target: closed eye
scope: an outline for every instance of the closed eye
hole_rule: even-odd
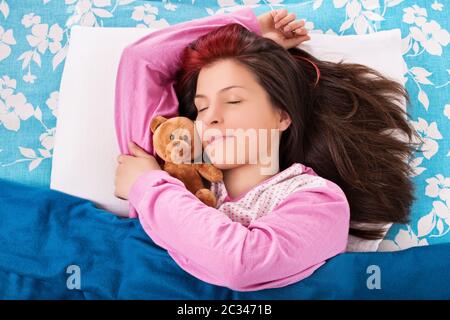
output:
[[[227,103],[231,104],[238,104],[242,102],[240,101],[231,101]],[[208,108],[204,108],[197,111],[199,112],[199,113],[207,109]]]

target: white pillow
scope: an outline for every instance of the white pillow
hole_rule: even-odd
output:
[[[114,101],[116,73],[122,51],[125,47],[154,30],[142,28],[111,28],[74,26],[71,30],[70,43],[66,58],[60,86],[57,122],[52,163],[50,188],[93,201],[97,206],[122,216],[128,216],[128,201],[120,199],[114,196],[114,182],[117,157],[120,153],[115,131],[114,114]]]
[[[349,35],[343,36],[324,34],[310,33],[312,39],[298,46],[302,49],[322,60],[337,62],[342,58],[344,62],[359,63],[368,66],[380,72],[384,75],[404,84],[407,79],[403,76],[407,71],[407,65],[403,59],[402,52],[401,29],[396,29],[386,30],[375,33],[363,35]]]
[[[114,121],[114,100],[116,73],[122,51],[125,47],[154,30],[142,28],[111,28],[74,26],[71,30],[70,44],[66,59],[61,81],[59,97],[59,105],[50,188],[93,201],[97,206],[122,216],[128,216],[128,201],[119,199],[114,196],[114,179],[117,163],[116,158],[120,152],[117,142]],[[403,75],[406,71],[401,49],[401,33],[399,28],[371,34],[342,36],[312,33],[309,41],[299,46],[320,59],[338,62],[342,57],[345,62],[355,62],[369,66],[404,84]],[[380,241],[364,242],[355,242],[350,236],[349,248],[353,251],[375,251]]]

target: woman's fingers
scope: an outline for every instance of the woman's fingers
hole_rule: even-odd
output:
[[[296,20],[291,22],[286,26],[285,26],[283,30],[286,32],[294,31],[298,30],[300,31],[303,26],[304,28],[305,22],[304,20]]]
[[[275,28],[279,29],[285,32],[294,32],[297,34],[301,34],[303,33],[299,31],[301,30],[295,31],[305,25],[305,21],[303,20],[296,20],[295,21],[296,17],[295,13],[290,13],[289,15],[287,9],[279,9],[281,10],[273,11],[273,15],[274,23]]]
[[[270,28],[270,32],[274,31],[274,28],[283,34],[280,37],[279,33],[276,37],[279,44],[287,48],[291,48],[311,39],[311,38],[308,34],[309,30],[305,29],[306,20],[296,20],[296,16],[295,13],[288,13],[287,9],[271,10],[269,18],[270,17],[272,21]]]
[[[295,30],[294,31],[295,35],[306,35],[308,34],[308,30],[304,28],[299,28]]]
[[[274,22],[275,24],[287,15],[288,11],[285,9],[279,9],[281,10],[277,10],[275,11]]]
[[[289,14],[277,22],[275,24],[275,28],[283,28],[289,23],[295,20],[296,19],[296,15],[293,13],[291,13]]]

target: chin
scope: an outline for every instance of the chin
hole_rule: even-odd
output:
[[[215,167],[221,170],[226,170],[233,169],[244,165],[246,164],[235,164],[217,163],[211,162]]]
[[[248,157],[240,157],[236,156],[230,157],[235,159],[227,159],[226,152],[228,151],[222,146],[217,146],[207,145],[204,151],[203,157],[205,162],[213,164],[217,168],[223,170],[233,169],[238,167],[243,166],[248,164]]]

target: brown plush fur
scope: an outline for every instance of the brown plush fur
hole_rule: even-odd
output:
[[[206,188],[201,177],[211,182],[223,181],[223,175],[221,170],[208,163],[193,163],[193,160],[198,158],[202,153],[201,141],[195,130],[195,125],[193,121],[186,117],[175,117],[168,119],[162,116],[156,116],[151,121],[150,128],[153,135],[153,145],[157,155],[164,161],[163,169],[172,176],[180,180],[185,184],[186,188],[205,204],[211,207],[215,207],[218,202],[213,192]]]

